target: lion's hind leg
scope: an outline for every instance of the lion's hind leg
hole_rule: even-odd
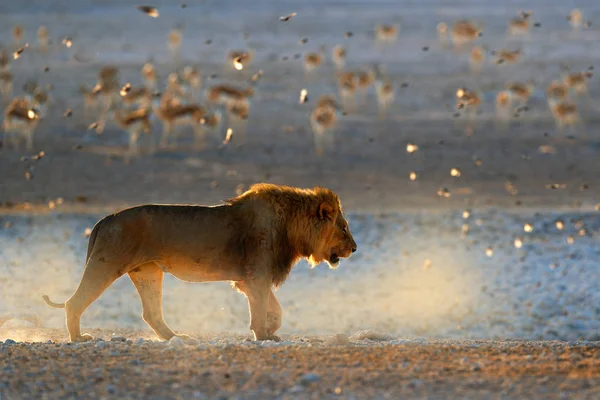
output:
[[[176,335],[168,326],[164,321],[162,307],[162,288],[164,273],[162,269],[155,263],[147,263],[129,272],[129,275],[141,299],[143,312],[143,319],[160,339],[169,340]]]
[[[75,293],[66,301],[65,306],[67,325],[71,342],[77,342],[88,341],[94,338],[88,334],[81,334],[80,325],[81,314],[117,279],[124,274],[107,266],[107,264],[99,260],[90,259],[84,271],[82,279]]]

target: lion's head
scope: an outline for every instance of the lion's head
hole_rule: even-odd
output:
[[[313,267],[325,260],[333,269],[338,266],[341,258],[347,258],[357,249],[357,245],[349,229],[348,224],[343,215],[341,204],[338,196],[331,190],[324,188],[303,189],[264,183],[252,185],[246,192],[235,198],[228,200],[228,204],[238,204],[254,199],[264,199],[274,207],[279,223],[283,224],[282,231],[286,231],[284,244],[278,251],[281,257],[280,266],[283,272],[275,281],[282,282],[289,272],[293,264],[301,258],[307,258]]]
[[[349,226],[343,214],[341,204],[337,195],[328,189],[318,188],[313,189],[317,195],[318,201],[314,210],[316,220],[315,224],[316,238],[317,242],[314,246],[309,261],[313,267],[325,260],[333,270],[340,265],[340,259],[348,257],[357,250],[357,245],[349,229]]]

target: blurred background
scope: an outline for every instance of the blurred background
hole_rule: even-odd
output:
[[[10,327],[30,324],[26,317],[34,315],[47,327],[63,328],[65,315],[44,305],[41,293],[63,302],[74,292],[83,270],[88,231],[104,214],[142,203],[217,204],[260,181],[304,187],[327,186],[339,194],[360,250],[335,271],[301,262],[277,294],[285,311],[281,333],[326,334],[371,329],[402,337],[597,339],[600,332],[600,300],[597,238],[600,221],[598,217],[598,83],[593,71],[598,52],[600,6],[591,0],[574,4],[556,1],[276,1],[157,1],[144,10],[127,1],[8,1],[0,5],[0,42],[8,60],[2,67],[4,136],[0,150],[0,315],[12,318],[0,328],[0,338],[7,337]],[[247,301],[225,283],[187,284],[168,276],[164,285],[165,317],[173,329],[194,332],[248,332]],[[147,330],[134,286],[125,278],[116,282],[83,316],[83,327],[128,327]],[[164,120],[155,112],[167,93],[182,91],[178,102],[203,106],[222,119],[213,130],[206,126],[206,145],[196,146],[194,124],[183,123],[174,129],[166,145],[159,146]],[[139,154],[128,159],[130,138],[137,125],[122,123],[112,113],[117,108],[125,115],[143,106],[124,101],[137,88],[148,90],[150,133],[139,132]],[[213,105],[206,94],[221,84],[254,92],[239,104],[229,98]],[[25,100],[36,118],[20,120],[9,112],[16,96]],[[100,72],[109,64],[117,68],[112,89]],[[334,96],[340,110],[318,106],[322,95]],[[34,133],[32,146],[12,141],[29,128]],[[249,107],[248,119],[239,118],[234,108],[241,105]],[[148,63],[154,68],[155,83],[141,72]],[[201,85],[194,87],[190,71],[200,77]],[[105,108],[106,92],[117,99]],[[87,111],[84,105],[95,99],[98,104]]]

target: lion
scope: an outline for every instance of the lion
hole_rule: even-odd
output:
[[[313,267],[324,261],[333,269],[337,268],[342,258],[347,258],[358,249],[342,211],[340,199],[334,192],[326,188],[303,189],[264,183],[252,185],[245,193],[215,206],[185,205],[142,205],[126,209],[105,217],[96,223],[90,235],[84,273],[76,291],[64,304],[53,303],[46,294],[41,296],[50,307],[65,308],[67,327],[71,343],[93,340],[92,335],[80,333],[80,319],[83,313],[116,279],[128,273],[141,299],[143,319],[160,339],[168,340],[177,335],[186,341],[193,340],[188,336],[175,334],[164,321],[162,309],[162,284],[164,273],[169,273],[185,282],[231,281],[232,286],[247,297],[250,315],[250,328],[256,341],[281,339],[274,334],[281,327],[282,309],[272,290],[284,283],[294,265],[301,259],[307,259]]]

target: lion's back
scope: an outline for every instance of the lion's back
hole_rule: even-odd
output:
[[[115,257],[117,252],[136,258],[178,259],[182,257],[198,260],[227,260],[233,262],[239,262],[250,257],[254,258],[259,251],[270,251],[278,240],[279,230],[274,229],[277,218],[272,206],[265,201],[259,200],[230,205],[210,206],[149,204],[129,208],[107,216],[97,223],[90,238],[90,253],[96,245],[96,252],[109,252]]]

